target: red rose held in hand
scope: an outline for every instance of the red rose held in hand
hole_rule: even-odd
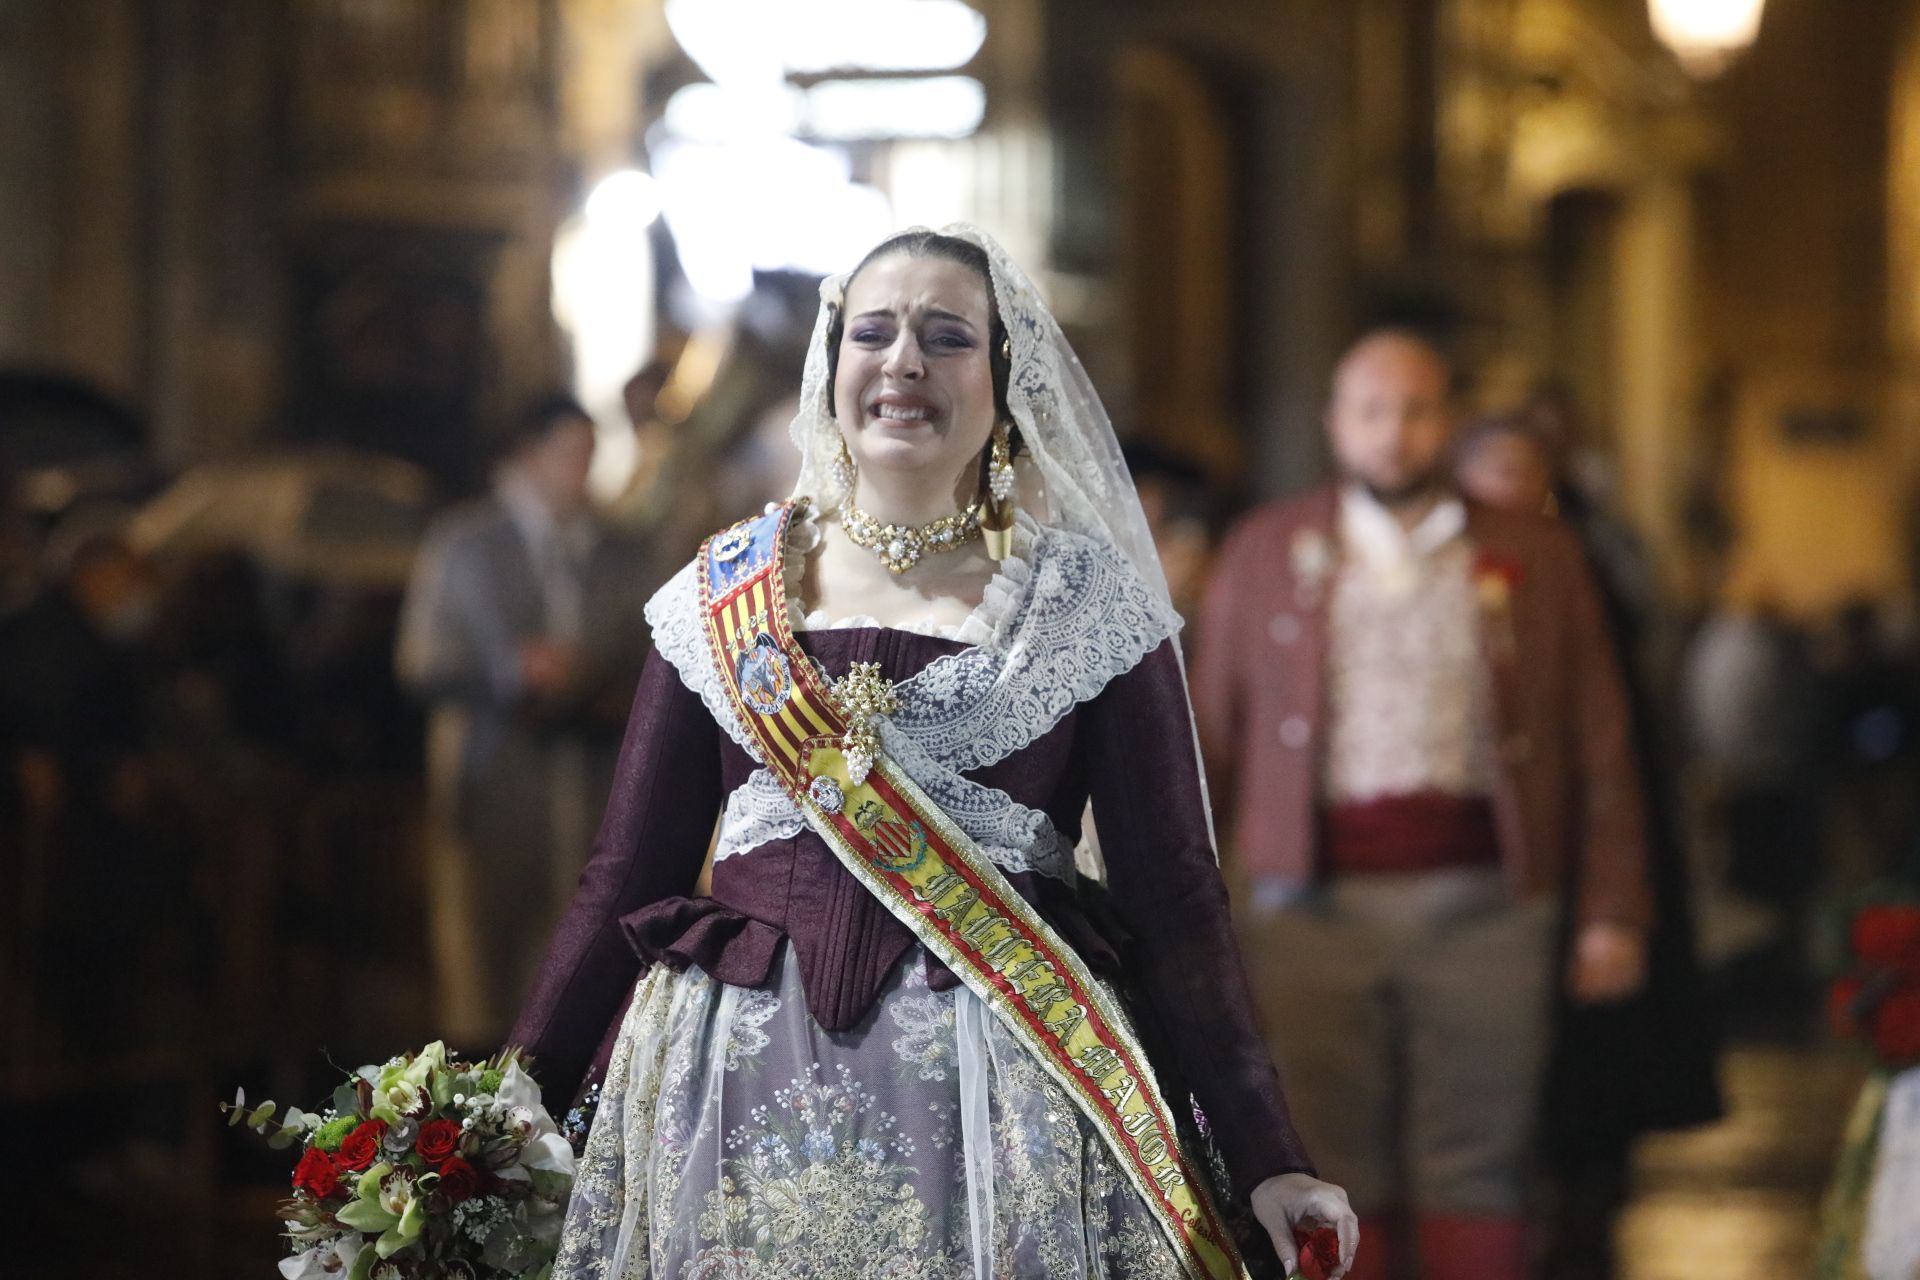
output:
[[[368,1120],[360,1125],[344,1139],[336,1158],[339,1167],[346,1170],[361,1171],[369,1167],[378,1157],[387,1127],[386,1122],[379,1120]]]
[[[440,1167],[438,1188],[453,1203],[461,1203],[475,1195],[479,1189],[480,1179],[478,1171],[463,1158],[456,1156],[450,1158]]]
[[[1303,1272],[1310,1277],[1330,1276],[1339,1263],[1340,1251],[1338,1236],[1334,1228],[1320,1227],[1310,1231],[1296,1230],[1295,1237]]]
[[[453,1155],[462,1132],[461,1127],[451,1120],[440,1119],[429,1122],[422,1126],[416,1140],[415,1150],[429,1166],[437,1168],[449,1160]]]
[[[306,1189],[319,1198],[324,1199],[334,1193],[338,1186],[338,1172],[331,1157],[316,1148],[309,1148],[302,1157],[293,1175],[293,1187]]]

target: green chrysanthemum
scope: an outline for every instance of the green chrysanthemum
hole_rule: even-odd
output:
[[[322,1124],[313,1136],[312,1145],[323,1151],[331,1153],[338,1151],[344,1140],[361,1122],[359,1116],[343,1115]]]

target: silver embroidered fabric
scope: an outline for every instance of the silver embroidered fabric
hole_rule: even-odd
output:
[[[695,968],[679,973],[658,965],[644,979],[619,1036],[575,1184],[553,1280],[982,1280],[1073,1276],[1112,1280],[1148,1280],[1181,1274],[1153,1217],[1076,1105],[969,990],[930,991],[919,947],[908,951],[865,1020],[846,1033],[826,1033],[810,1016],[790,947],[765,989],[728,988]]]

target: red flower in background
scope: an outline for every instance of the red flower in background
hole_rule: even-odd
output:
[[[307,1148],[293,1174],[293,1187],[306,1189],[319,1198],[324,1199],[334,1193],[338,1186],[338,1171],[331,1157],[316,1148]]]
[[[471,1198],[478,1192],[480,1185],[480,1173],[463,1158],[455,1156],[450,1158],[440,1167],[438,1189],[445,1194],[451,1202],[457,1204]]]
[[[1920,907],[1904,905],[1884,905],[1863,909],[1855,918],[1851,933],[1852,947],[1857,958],[1866,965],[1878,968],[1902,970],[1909,980],[1920,981]]]
[[[1483,588],[1490,583],[1496,582],[1509,594],[1522,584],[1524,577],[1523,567],[1517,559],[1483,549],[1475,555],[1473,577]]]
[[[344,1170],[361,1171],[369,1167],[378,1156],[388,1126],[384,1121],[375,1119],[364,1122],[345,1138],[336,1157],[339,1167]]]
[[[440,1119],[429,1122],[421,1127],[415,1145],[416,1152],[431,1166],[437,1168],[447,1162],[453,1155],[462,1132],[460,1125],[448,1119]]]
[[[1920,1060],[1920,990],[1896,990],[1880,1004],[1872,1019],[1872,1036],[1875,1050],[1885,1062],[1901,1067]]]

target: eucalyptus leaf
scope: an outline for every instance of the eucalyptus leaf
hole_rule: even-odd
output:
[[[284,1128],[271,1135],[268,1139],[269,1148],[273,1150],[283,1150],[295,1144],[299,1139],[298,1133],[293,1130]]]
[[[271,1101],[266,1101],[254,1110],[248,1119],[249,1127],[259,1129],[272,1119],[277,1110],[277,1105]]]
[[[243,1107],[236,1106],[229,1109],[228,1122],[229,1127],[237,1127],[245,1120],[247,1113]]]

